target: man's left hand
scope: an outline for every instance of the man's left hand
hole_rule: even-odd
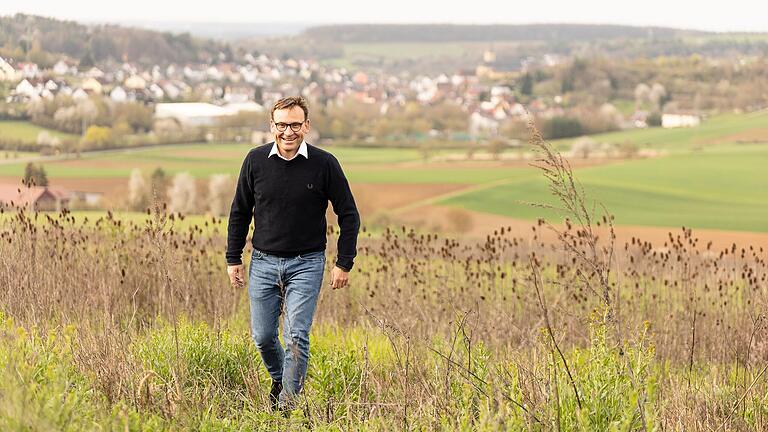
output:
[[[336,266],[335,265],[331,271],[331,277],[330,284],[333,289],[337,289],[345,287],[348,285],[349,274],[350,273]]]

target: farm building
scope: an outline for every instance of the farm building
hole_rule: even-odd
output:
[[[68,208],[72,193],[64,188],[45,186],[36,186],[30,187],[8,184],[0,184],[0,207],[21,206],[32,210],[47,211],[60,211],[61,209]]]
[[[253,102],[244,102],[242,103],[234,103],[223,106],[219,106],[207,103],[158,103],[155,108],[155,119],[174,119],[184,126],[190,127],[215,125],[220,118],[234,115],[241,111],[258,112],[264,110],[260,105]]]
[[[697,115],[693,114],[676,114],[666,113],[662,115],[662,127],[667,128],[692,127],[699,126],[701,122],[701,117]]]

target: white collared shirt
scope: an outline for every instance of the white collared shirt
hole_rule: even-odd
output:
[[[276,154],[282,159],[289,161],[295,158],[299,155],[301,155],[308,159],[308,151],[306,142],[303,140],[299,147],[297,152],[290,159],[286,158],[279,152],[277,144],[274,142],[272,148],[268,156],[268,158]]]

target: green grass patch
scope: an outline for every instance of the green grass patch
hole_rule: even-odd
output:
[[[160,166],[168,174],[187,172],[198,178],[205,178],[215,174],[228,173],[234,176],[238,174],[244,157],[253,146],[245,144],[188,144],[126,150],[112,153],[86,155],[78,159],[74,158],[48,162],[44,166],[49,178],[127,178],[135,167],[149,172]],[[421,160],[422,156],[418,149],[332,147],[327,149],[334,154],[345,168],[356,165],[387,164],[416,161]],[[18,177],[23,175],[25,163],[0,165],[0,176]]]
[[[673,128],[667,129],[659,127],[643,129],[636,129],[593,135],[592,137],[599,142],[615,144],[631,143],[641,148],[649,148],[674,152],[688,152],[692,150],[722,144],[737,144],[741,141],[753,141],[768,142],[768,111],[748,114],[725,114],[716,116],[703,120],[700,126],[691,128]],[[568,149],[574,139],[563,139],[550,142],[558,149]]]
[[[36,142],[39,133],[46,131],[52,136],[62,139],[71,139],[75,140],[79,138],[77,135],[66,133],[44,128],[25,121],[0,121],[0,138],[12,140],[17,140],[27,142]]]
[[[165,429],[165,421],[152,413],[139,413],[125,402],[120,401],[111,406],[103,395],[96,391],[90,378],[77,369],[72,354],[74,327],[69,327],[58,333],[39,334],[36,330],[28,331],[16,325],[0,311],[0,430],[9,431],[55,430],[60,431],[106,430],[127,430],[144,431]]]

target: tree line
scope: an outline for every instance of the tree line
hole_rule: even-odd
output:
[[[193,62],[209,62],[218,60],[220,52],[231,57],[231,50],[227,44],[211,40],[192,37],[189,33],[176,34],[112,25],[85,25],[72,21],[66,21],[31,15],[18,14],[11,16],[0,16],[0,57],[11,58],[21,61],[31,61],[43,67],[51,67],[62,54],[80,62],[81,68],[107,61],[119,62],[130,61],[146,64],[159,64]]]

